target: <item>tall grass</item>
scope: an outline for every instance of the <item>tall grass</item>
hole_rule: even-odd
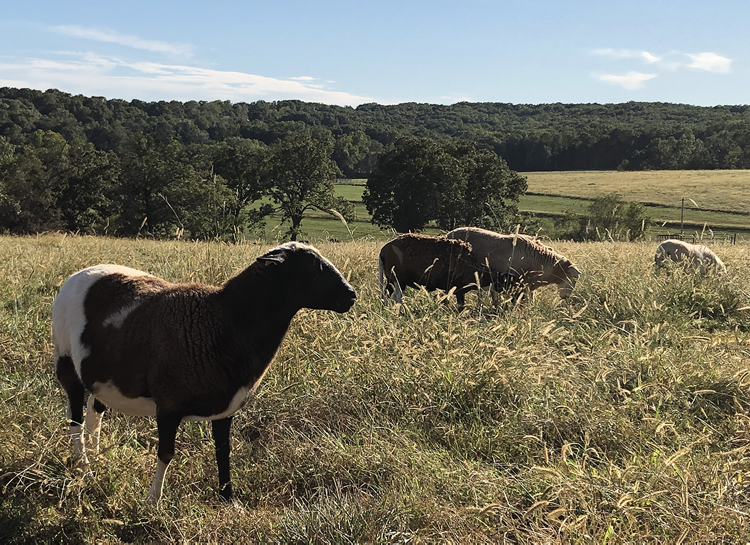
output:
[[[5,425],[0,433],[0,540],[7,542],[232,541],[348,543],[381,542],[740,542],[750,535],[750,284],[747,246],[714,248],[730,270],[724,278],[701,278],[675,270],[656,276],[651,271],[653,244],[555,244],[585,272],[570,301],[560,302],[553,289],[543,289],[531,304],[494,309],[486,296],[471,296],[463,314],[434,294],[408,290],[401,311],[379,303],[375,262],[381,242],[363,240],[318,246],[358,289],[358,304],[346,315],[315,311],[300,311],[255,398],[234,418],[232,462],[237,501],[230,506],[220,503],[210,429],[205,423],[182,423],[162,502],[151,509],[142,503],[155,468],[157,435],[153,419],[106,414],[102,435],[102,453],[93,461],[94,475],[86,479],[71,466],[64,397],[52,374],[49,307],[62,281],[75,270],[103,261],[138,267],[174,281],[221,282],[247,265],[268,246],[41,236],[0,239],[0,409]]]

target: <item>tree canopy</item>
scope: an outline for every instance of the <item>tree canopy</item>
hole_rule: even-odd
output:
[[[647,169],[716,168],[750,168],[750,105],[703,107],[680,104],[631,102],[619,104],[549,104],[461,103],[446,105],[406,103],[394,105],[363,104],[355,108],[309,103],[293,100],[247,103],[223,101],[127,101],[67,94],[56,90],[41,91],[0,87],[0,134],[16,146],[24,143],[36,130],[50,130],[69,140],[90,141],[97,150],[121,153],[132,135],[151,134],[161,139],[175,138],[185,145],[215,143],[238,137],[270,144],[305,125],[319,138],[330,138],[334,142],[333,159],[346,177],[367,177],[374,166],[377,155],[401,136],[427,137],[437,141],[464,140],[480,143],[494,150],[514,171]]]
[[[396,140],[392,146],[380,156],[362,197],[373,222],[383,227],[391,227],[400,232],[422,230],[431,221],[447,231],[463,225],[497,228],[507,227],[516,219],[518,199],[527,187],[525,178],[510,170],[505,162],[492,151],[479,149],[473,143],[441,144],[429,139],[405,136]]]
[[[344,200],[334,196],[334,183],[339,172],[335,163],[331,160],[332,143],[316,139],[307,131],[301,131],[291,135],[286,139],[277,141],[273,146],[268,171],[267,195],[275,202],[282,215],[282,219],[291,221],[289,232],[291,240],[296,240],[300,232],[300,225],[307,211],[314,209],[331,214],[333,209],[344,216],[350,218],[353,212],[352,207]]]

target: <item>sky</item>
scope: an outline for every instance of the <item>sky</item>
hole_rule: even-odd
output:
[[[618,103],[630,101],[667,102],[705,106],[750,104],[750,0],[650,1],[633,0],[419,1],[406,0],[142,1],[0,1],[0,86],[60,90],[73,94],[130,100],[223,100],[248,102],[292,99],[350,106],[366,103],[393,104],[407,102],[450,104],[463,101],[524,104],[557,103]]]

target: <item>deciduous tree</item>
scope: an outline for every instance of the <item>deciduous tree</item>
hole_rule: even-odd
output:
[[[443,148],[431,139],[412,137],[403,137],[395,141],[392,147],[379,156],[375,169],[368,179],[363,199],[368,211],[372,216],[372,221],[382,227],[391,227],[400,232],[405,232],[422,230],[429,222],[435,220],[449,209],[453,209],[457,206],[455,197],[462,182],[462,175],[458,161],[445,152]]]
[[[340,171],[331,158],[332,143],[314,138],[309,131],[301,130],[273,144],[271,157],[269,163],[267,195],[271,198],[282,215],[282,221],[290,221],[291,225],[288,232],[291,239],[296,241],[301,231],[300,224],[309,210],[319,210],[330,214],[334,209],[349,220],[353,214],[353,207],[343,199],[334,196],[334,182]]]

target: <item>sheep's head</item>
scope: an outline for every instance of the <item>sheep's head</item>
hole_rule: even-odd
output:
[[[557,275],[560,280],[558,283],[559,295],[561,299],[566,299],[570,297],[578,279],[581,274],[580,270],[575,267],[571,262],[565,260],[557,264],[561,269],[562,273]]]
[[[264,262],[266,266],[278,267],[279,274],[283,276],[285,282],[294,293],[294,297],[298,298],[299,307],[323,310],[330,310],[342,313],[348,311],[353,305],[356,298],[356,292],[337,269],[311,245],[291,242],[279,246],[259,257],[258,261]]]

